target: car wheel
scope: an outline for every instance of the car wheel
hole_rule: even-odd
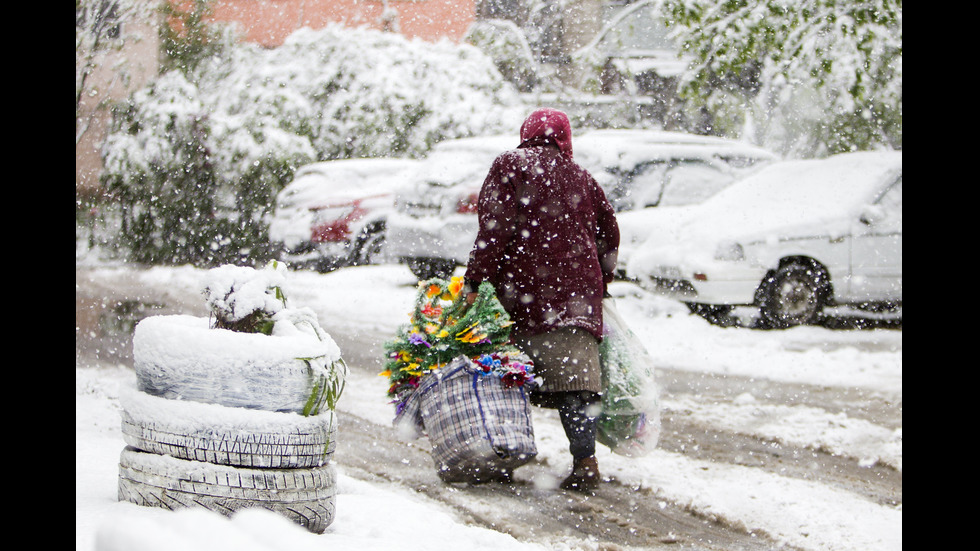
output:
[[[377,264],[382,262],[386,238],[385,228],[384,224],[377,224],[364,230],[358,239],[352,252],[348,263],[353,266],[360,266],[364,265]]]
[[[696,303],[687,303],[687,306],[691,313],[698,315],[714,325],[727,326],[733,325],[733,321],[731,314],[733,310],[733,306],[727,305],[719,305]]]
[[[815,266],[799,263],[790,263],[781,267],[763,282],[760,309],[762,320],[767,327],[784,328],[814,322],[822,310],[827,296],[828,283],[826,272]]]
[[[456,263],[450,260],[427,258],[412,258],[407,260],[408,267],[415,276],[421,281],[436,278],[447,279],[451,277],[456,267]]]

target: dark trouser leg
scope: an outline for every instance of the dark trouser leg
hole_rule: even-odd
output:
[[[569,449],[574,459],[578,460],[590,457],[595,454],[596,424],[595,412],[590,410],[597,406],[600,398],[596,393],[584,391],[565,392],[558,407],[559,416],[564,430],[569,442]]]
[[[558,407],[559,414],[564,430],[569,441],[569,449],[573,457],[573,465],[572,472],[560,485],[563,489],[589,492],[598,488],[601,478],[595,456],[597,424],[594,410],[599,402],[599,395],[592,392],[568,392],[563,395]]]

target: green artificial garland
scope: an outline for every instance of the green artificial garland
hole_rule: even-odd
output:
[[[476,300],[469,306],[463,293],[463,278],[455,277],[449,281],[435,278],[420,283],[411,322],[400,327],[395,338],[385,343],[386,369],[380,374],[389,378],[388,397],[401,402],[415,389],[423,376],[446,365],[457,357],[463,356],[481,365],[486,373],[500,376],[508,386],[521,385],[533,380],[530,360],[510,342],[510,328],[513,323],[497,298],[493,286],[487,282],[479,284]]]

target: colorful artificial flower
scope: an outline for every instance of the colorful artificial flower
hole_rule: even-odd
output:
[[[534,379],[530,374],[531,361],[510,343],[510,328],[513,323],[497,299],[491,284],[484,282],[479,287],[476,300],[470,306],[462,295],[463,277],[454,277],[449,281],[434,279],[419,283],[415,307],[410,316],[410,323],[402,326],[394,339],[386,343],[387,361],[383,375],[389,378],[389,397],[399,403],[418,387],[419,380],[429,373],[444,366],[455,358],[464,356],[480,364],[484,369],[485,374],[499,376],[507,386],[526,384]]]
[[[457,276],[451,279],[450,283],[448,288],[452,298],[454,299],[459,296],[460,292],[464,285],[464,278]]]
[[[487,338],[486,334],[481,332],[478,326],[479,322],[477,322],[461,331],[456,334],[456,340],[467,343],[478,343]]]
[[[487,354],[482,354],[475,362],[489,369],[500,368],[502,364],[500,358],[495,354],[491,355]]]
[[[427,304],[422,310],[422,314],[427,318],[432,319],[437,319],[442,315],[443,308],[431,304]]]
[[[424,336],[416,332],[412,332],[408,338],[408,342],[413,345],[422,345],[431,348],[432,345],[428,342]]]

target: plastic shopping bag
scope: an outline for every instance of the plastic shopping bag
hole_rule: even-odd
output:
[[[598,418],[597,441],[607,446],[615,453],[628,456],[644,455],[656,447],[660,432],[660,419],[658,389],[655,379],[653,361],[643,344],[628,327],[617,311],[613,300],[608,298],[603,299],[604,337],[600,347],[600,361],[602,380],[602,412]]]

